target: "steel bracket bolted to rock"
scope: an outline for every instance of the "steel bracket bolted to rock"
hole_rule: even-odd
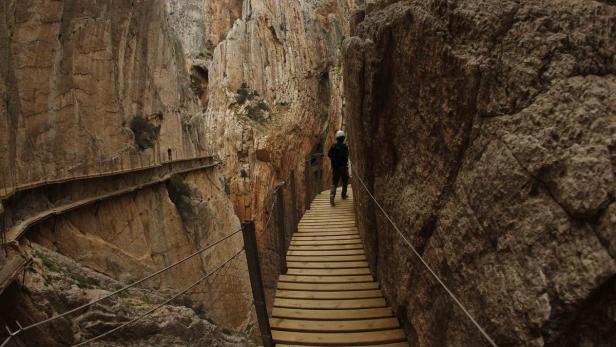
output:
[[[264,347],[273,347],[274,345],[271,332],[265,299],[259,262],[255,231],[255,225],[253,221],[249,220],[242,223],[242,229],[245,251],[253,297],[254,304],[263,344]]]

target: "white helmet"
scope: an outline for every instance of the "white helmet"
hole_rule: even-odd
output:
[[[344,131],[340,130],[336,132],[335,138],[337,139],[342,137],[346,137]]]

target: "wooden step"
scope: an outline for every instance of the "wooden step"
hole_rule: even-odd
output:
[[[301,225],[296,228],[300,231],[309,231],[313,230],[322,231],[339,231],[358,230],[358,226],[332,226],[328,225],[318,226],[311,226]]]
[[[292,332],[277,330],[272,330],[272,337],[276,343],[298,343],[313,346],[359,346],[369,344],[381,343],[398,342],[407,339],[402,329],[392,329],[390,330],[384,330],[369,332],[348,332],[338,333]]]
[[[333,230],[327,230],[324,228],[317,229],[313,228],[307,228],[305,229],[299,229],[295,235],[298,236],[335,236],[350,235],[359,236],[359,231],[357,228],[353,229],[349,228],[345,229],[339,229],[337,228]]]
[[[374,281],[371,275],[365,275],[343,276],[312,276],[290,275],[280,275],[279,282],[291,282],[314,283],[339,283],[362,282],[370,282]]]
[[[350,275],[370,275],[370,272],[368,268],[360,268],[338,269],[305,269],[289,268],[286,274],[293,275],[300,275],[323,276],[327,276]]]
[[[362,242],[358,235],[338,236],[303,236],[296,234],[291,238],[291,243],[295,242],[300,245],[308,242],[312,242],[316,245],[324,245],[331,244],[329,245]]]
[[[287,255],[287,262],[330,262],[334,263],[335,262],[358,261],[366,261],[366,256],[362,254],[360,255],[345,255],[337,256],[338,255],[331,256],[323,256],[319,257],[309,256],[299,256]]]
[[[355,212],[351,209],[347,210],[335,209],[337,210],[328,211],[326,212],[309,210],[303,215],[302,221],[308,220],[314,218],[332,217],[336,219],[341,218],[352,220],[355,220]]]
[[[345,244],[323,245],[290,245],[289,248],[290,251],[316,251],[339,250],[352,250],[363,249],[363,244],[359,243],[352,244]]]
[[[294,236],[301,237],[305,237],[309,236],[313,237],[326,236],[348,236],[350,235],[355,236],[359,236],[359,229],[355,228],[356,229],[347,228],[343,229],[337,228],[303,228],[297,230]]]
[[[390,343],[382,344],[373,344],[363,345],[363,347],[409,347],[409,346],[408,342],[403,342]],[[276,347],[311,347],[306,345],[292,344],[276,344]]]
[[[368,263],[364,261],[357,261],[355,262],[294,262],[287,262],[287,267],[290,269],[294,268],[303,269],[334,269],[357,268],[363,268],[368,267]]]
[[[362,244],[362,240],[358,238],[343,240],[298,240],[294,238],[290,241],[290,245],[295,245],[299,246],[304,245],[313,245],[311,246],[320,245],[343,245],[358,244]]]
[[[399,328],[399,324],[397,318],[386,318],[363,320],[322,321],[312,320],[300,320],[276,318],[272,318],[270,321],[271,328],[276,330],[293,331],[318,332],[359,332],[394,329]]]
[[[315,216],[307,216],[303,218],[300,222],[300,224],[321,223],[328,223],[326,222],[335,223],[355,223],[355,219],[352,215],[342,217],[334,214],[329,215]]]
[[[310,346],[358,346],[381,343],[386,343],[401,342],[407,339],[403,330],[399,329],[390,329],[388,330],[383,330],[367,332],[340,332],[336,333],[330,332],[293,332],[278,330],[272,330],[272,336],[275,343],[297,343]]]
[[[292,238],[293,241],[357,241],[361,242],[361,239],[358,234],[341,235],[333,236],[304,236],[296,233]]]
[[[278,282],[277,286],[278,290],[288,290],[311,291],[345,291],[368,290],[372,290],[379,289],[379,284],[376,282],[333,283],[309,283],[287,282]]]
[[[272,310],[272,317],[277,318],[307,319],[310,320],[345,320],[368,319],[393,317],[393,312],[389,307],[381,308],[354,309],[334,310],[322,310],[298,309],[275,307]]]
[[[315,299],[326,300],[349,299],[378,298],[382,297],[382,292],[379,290],[367,290],[345,291],[309,291],[287,290],[282,290],[278,289],[276,293],[276,297],[294,299]]]
[[[351,255],[364,255],[363,249],[355,249],[353,250],[326,250],[322,251],[292,250],[288,251],[287,255],[292,256],[328,256]]]
[[[307,220],[303,220],[302,222],[298,223],[299,226],[328,225],[356,225],[356,223],[354,219],[348,219],[344,220],[340,219],[336,219],[331,217],[323,217],[319,219]]]
[[[329,213],[328,214],[318,215],[310,215],[304,216],[300,222],[302,223],[307,222],[321,222],[325,220],[329,220],[339,222],[354,222],[355,220],[355,216],[351,213],[347,215],[333,215]]]
[[[384,298],[349,299],[343,300],[324,300],[302,299],[298,299],[276,298],[274,302],[274,307],[277,307],[311,309],[326,309],[330,310],[341,309],[352,309],[375,308],[386,307],[387,305]]]

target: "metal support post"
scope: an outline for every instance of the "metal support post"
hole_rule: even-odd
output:
[[[310,165],[310,160],[309,160],[305,162],[304,182],[305,192],[304,196],[305,209],[308,210],[310,209],[311,198],[310,187],[311,174]]]
[[[242,225],[242,229],[245,251],[253,297],[254,304],[263,344],[264,347],[274,347],[271,332],[265,299],[265,295],[263,287],[258,254],[255,231],[255,225],[253,221],[247,219]]]
[[[279,250],[279,256],[280,268],[281,274],[286,274],[287,270],[286,257],[286,229],[284,205],[284,191],[282,186],[277,189],[276,194],[276,207],[277,217],[276,215],[277,222]]]
[[[293,215],[292,225],[294,229],[298,223],[298,219],[297,202],[297,196],[296,187],[295,176],[295,172],[296,171],[292,170],[290,176],[291,201],[292,217]],[[291,231],[294,233],[295,229]]]

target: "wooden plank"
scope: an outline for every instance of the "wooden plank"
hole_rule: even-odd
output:
[[[276,293],[276,297],[284,298],[303,299],[316,299],[325,300],[348,299],[376,298],[383,297],[381,290],[368,290],[346,291],[308,291],[286,290],[282,290],[278,289]]]
[[[352,235],[359,236],[359,228],[336,228],[332,229],[322,228],[303,228],[297,230],[296,236],[331,236]]]
[[[277,318],[273,318],[269,320],[272,328],[276,330],[312,332],[359,332],[395,329],[400,327],[397,318],[386,318],[362,320],[337,321],[300,320]]]
[[[330,283],[309,283],[287,282],[278,282],[278,290],[290,290],[313,291],[345,291],[368,290],[378,289],[380,285],[376,282],[364,282],[360,283],[356,282],[348,283],[338,283],[334,284]]]
[[[286,274],[293,275],[300,275],[323,276],[327,276],[350,275],[369,275],[370,273],[369,268],[359,268],[337,269],[307,269],[289,268]]]
[[[348,213],[343,214],[337,213],[322,213],[318,214],[314,214],[306,215],[301,219],[300,223],[313,222],[335,221],[336,222],[355,222],[355,215],[352,213]]]
[[[302,223],[309,222],[321,222],[329,220],[333,221],[344,222],[355,222],[355,216],[353,213],[343,214],[337,213],[335,214],[311,214],[303,217],[301,221]]]
[[[290,275],[280,275],[279,282],[292,282],[315,283],[338,283],[361,282],[370,282],[374,281],[371,275],[342,276],[312,276]]]
[[[304,219],[298,224],[301,225],[332,225],[347,224],[351,224],[355,225],[355,220],[351,219],[343,220],[330,217],[323,217],[323,218],[312,220],[308,220]]]
[[[356,231],[351,231],[349,232],[329,232],[324,234],[323,232],[306,232],[298,233],[300,232],[294,234],[293,239],[298,240],[326,240],[334,237],[345,238],[349,239],[353,238],[355,239],[360,238],[360,234]]]
[[[317,251],[338,250],[354,250],[363,249],[363,244],[359,243],[354,244],[324,245],[290,245],[289,248],[290,251]]]
[[[305,319],[314,320],[350,320],[363,319],[384,318],[393,317],[393,312],[389,307],[381,308],[356,309],[340,310],[321,310],[297,309],[274,307],[272,311],[272,318],[279,318]]]
[[[366,261],[366,255],[352,255],[330,256],[323,256],[319,257],[309,256],[299,256],[287,255],[287,261],[290,262],[341,262],[350,261]]]
[[[400,329],[392,329],[390,330],[384,330],[369,332],[352,332],[334,333],[312,332],[292,332],[277,330],[272,330],[272,337],[276,343],[296,343],[319,346],[359,345],[381,343],[400,342],[406,339],[404,331]]]
[[[382,344],[371,344],[361,345],[364,347],[409,347],[409,343],[405,341],[403,342],[388,343]],[[276,344],[276,347],[310,347],[306,345],[292,344]],[[354,347],[352,346],[345,346],[348,347]]]
[[[358,244],[362,245],[362,241],[358,238],[347,240],[296,240],[292,239],[290,243],[291,246],[315,246],[336,245],[353,245]]]
[[[303,236],[307,233],[313,233],[316,235],[309,235],[312,236],[317,236],[321,235],[326,236],[332,236],[348,234],[352,234],[359,235],[359,229],[355,227],[351,228],[331,228],[321,227],[317,228],[307,227],[297,228],[296,236],[297,235]]]
[[[298,299],[276,298],[274,302],[275,307],[295,308],[312,309],[327,309],[331,310],[340,309],[352,309],[375,308],[386,307],[387,305],[384,298],[347,299],[345,300],[324,300],[302,299]]]
[[[333,230],[346,229],[355,229],[359,228],[354,224],[356,223],[341,224],[331,223],[323,223],[321,224],[302,224],[298,225],[297,229],[329,229]]]
[[[332,269],[355,268],[363,268],[368,267],[368,263],[364,261],[356,261],[354,262],[293,262],[288,262],[287,264],[289,269],[293,268],[304,269]]]
[[[306,224],[299,224],[297,228],[300,229],[313,229],[318,228],[316,229],[328,228],[337,230],[340,229],[358,229],[357,225],[353,222],[353,223],[338,224],[334,223]]]
[[[355,213],[353,209],[337,208],[332,209],[328,208],[326,209],[312,209],[307,211],[304,215],[302,219],[306,218],[323,217],[342,218],[351,219],[355,219]]]
[[[289,257],[290,256],[327,256],[350,255],[364,255],[363,249],[357,249],[355,250],[335,250],[313,251],[300,250],[294,251],[296,250],[291,250],[287,253]]]
[[[293,241],[361,241],[361,237],[357,234],[340,235],[330,236],[306,236],[298,234],[295,234],[292,238]]]
[[[353,209],[333,209],[326,211],[320,211],[308,210],[303,216],[302,220],[308,219],[316,217],[324,216],[336,218],[340,218],[355,219],[355,213]]]

